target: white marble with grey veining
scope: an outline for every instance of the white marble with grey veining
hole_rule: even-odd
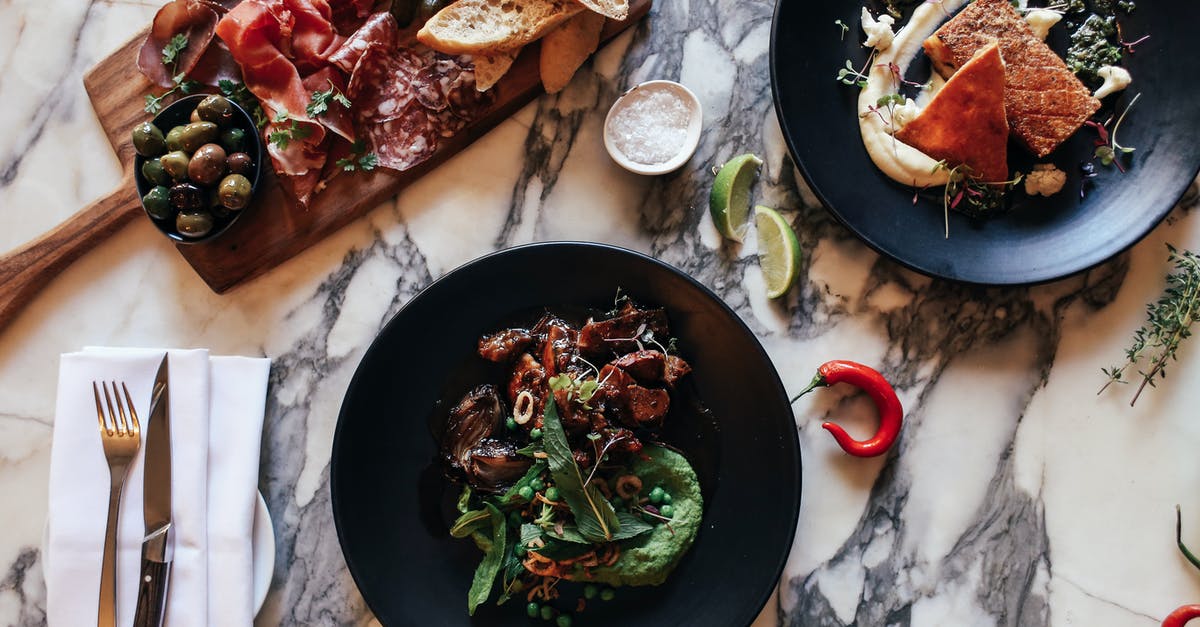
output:
[[[337,409],[360,356],[387,319],[435,277],[496,248],[537,240],[589,239],[633,247],[681,267],[721,294],[755,330],[792,391],[804,386],[817,363],[834,356],[879,364],[898,387],[909,418],[895,454],[868,461],[844,456],[818,424],[833,413],[860,434],[874,423],[862,398],[827,390],[795,405],[804,459],[804,494],[798,532],[779,590],[755,625],[1153,625],[1178,604],[1200,601],[1200,576],[1174,549],[1174,504],[1183,504],[1185,528],[1200,545],[1200,417],[1200,345],[1185,345],[1165,384],[1128,408],[1128,388],[1097,397],[1102,367],[1118,360],[1147,303],[1162,289],[1166,241],[1200,250],[1196,185],[1167,221],[1129,252],[1085,274],[1034,288],[980,290],[923,278],[880,258],[834,222],[796,178],[771,110],[767,53],[772,3],[765,0],[657,0],[651,17],[596,58],[560,96],[542,98],[399,196],[274,271],[226,295],[213,295],[147,221],[136,221],[56,278],[0,339],[0,624],[41,625],[46,615],[41,553],[58,354],[90,344],[204,346],[215,352],[270,356],[273,361],[261,480],[279,537],[275,579],[259,624],[365,624],[372,621],[341,560],[329,506],[328,462]],[[146,24],[156,8],[154,0],[10,0],[0,5],[0,250],[31,239],[117,184],[120,170],[94,118],[80,80],[83,71]],[[707,118],[698,154],[681,172],[654,180],[627,174],[608,160],[599,137],[603,112],[623,87],[650,78],[680,79],[701,97]],[[802,280],[783,304],[765,302],[751,243],[738,251],[720,247],[704,210],[711,165],[746,150],[766,155],[766,167],[755,194],[793,219],[806,251]]]

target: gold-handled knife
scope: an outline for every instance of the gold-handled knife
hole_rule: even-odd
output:
[[[143,505],[145,536],[142,547],[141,574],[134,623],[135,627],[160,627],[163,621],[173,553],[172,536],[171,482],[172,478],[168,370],[168,356],[164,356],[157,372],[153,387],[143,469]]]

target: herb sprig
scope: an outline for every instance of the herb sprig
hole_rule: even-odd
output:
[[[1176,353],[1183,341],[1191,336],[1191,325],[1200,318],[1200,257],[1190,251],[1180,251],[1168,243],[1168,262],[1173,264],[1175,270],[1166,276],[1166,288],[1157,301],[1147,305],[1147,321],[1134,332],[1132,345],[1126,350],[1126,361],[1121,365],[1102,369],[1108,380],[1098,393],[1102,392],[1114,382],[1129,383],[1125,378],[1126,369],[1134,366],[1145,358],[1149,358],[1149,368],[1137,371],[1141,381],[1129,405],[1134,405],[1147,386],[1156,387],[1156,380],[1165,378],[1167,363],[1177,359]]]
[[[268,142],[275,146],[281,150],[286,150],[293,140],[300,141],[311,136],[312,131],[311,127],[301,125],[285,111],[281,111],[275,117],[273,121],[280,124],[291,122],[286,126],[281,126],[272,131],[268,135]]]
[[[352,171],[359,170],[367,172],[374,170],[378,164],[378,157],[373,153],[367,152],[367,146],[363,140],[355,140],[351,147],[351,154],[336,161],[335,165],[345,171]]]
[[[199,90],[202,86],[199,82],[187,79],[186,74],[176,72],[179,54],[183,52],[188,46],[188,37],[181,33],[173,36],[164,47],[161,56],[163,66],[171,66],[173,87],[160,95],[148,94],[144,95],[144,111],[151,114],[157,114],[162,109],[162,101],[175,92],[190,94]]]
[[[972,175],[971,168],[962,164],[950,168],[947,161],[943,160],[934,165],[933,172],[944,169],[948,171],[948,180],[943,189],[943,202],[945,231],[944,238],[949,238],[949,211],[953,209],[972,217],[981,217],[998,212],[1004,208],[1008,192],[1023,180],[1024,175],[1018,171],[1009,181],[984,181]]]
[[[239,83],[226,79],[220,79],[218,83],[218,88],[221,94],[238,104],[252,116],[257,128],[264,129],[270,120],[262,108],[260,102],[243,83]]]
[[[306,106],[306,113],[311,117],[315,118],[328,112],[330,101],[336,103],[349,110],[352,104],[349,98],[342,93],[333,83],[332,80],[327,80],[330,89],[312,92],[310,103]]]

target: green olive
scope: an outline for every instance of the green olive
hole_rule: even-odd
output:
[[[148,214],[157,219],[169,219],[172,214],[168,196],[168,189],[164,186],[159,185],[151,189],[142,199],[143,205]]]
[[[182,135],[185,128],[186,127],[183,125],[173,127],[169,130],[165,138],[166,149],[169,151],[173,151],[182,150]]]
[[[193,212],[203,209],[205,205],[205,197],[203,192],[200,188],[193,184],[184,182],[172,186],[169,191],[169,198],[170,204],[175,210]]]
[[[221,204],[229,209],[240,210],[249,204],[252,191],[251,184],[245,176],[238,174],[232,174],[225,177],[221,182],[218,189]]]
[[[199,114],[198,109],[193,109],[189,117],[189,122],[193,123],[203,121]]]
[[[213,217],[208,211],[196,211],[180,212],[176,217],[176,229],[182,236],[193,238],[200,238],[212,231],[215,222]]]
[[[241,152],[236,152],[228,155],[226,159],[226,163],[231,173],[241,174],[248,177],[250,176],[253,170],[253,162],[251,158],[247,153]]]
[[[216,124],[206,121],[187,124],[184,128],[180,136],[181,149],[189,153],[193,152],[203,145],[216,142],[219,138],[219,130]]]
[[[222,96],[218,95],[210,95],[202,100],[197,106],[194,112],[200,119],[214,123],[223,128],[227,127],[234,121],[234,109],[229,100]]]
[[[218,182],[225,173],[226,165],[226,152],[219,144],[211,143],[199,147],[192,156],[188,166],[188,178],[192,181],[204,185],[212,185]]]
[[[171,179],[170,175],[164,169],[159,158],[155,158],[144,161],[141,171],[144,178],[155,185],[166,185],[170,183]]]
[[[164,137],[160,129],[150,122],[143,122],[134,128],[132,134],[132,141],[137,153],[146,157],[154,157],[162,154],[167,151]]]
[[[162,168],[172,179],[181,181],[186,180],[190,158],[186,153],[180,150],[167,153],[159,159]]]
[[[239,128],[227,128],[221,131],[219,140],[221,145],[229,153],[233,153],[240,152],[243,148],[243,144],[245,137],[245,131]]]

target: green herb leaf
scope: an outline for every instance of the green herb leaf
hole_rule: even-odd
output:
[[[621,526],[619,531],[613,535],[613,540],[622,540],[634,538],[650,532],[654,530],[655,526],[650,524],[628,512],[619,512],[617,516]]]
[[[576,526],[564,525],[561,532],[553,528],[544,530],[545,536],[553,539],[576,544],[584,544],[591,545],[592,543],[581,534]]]
[[[469,502],[473,494],[472,488],[468,485],[464,485],[463,490],[457,502],[457,508],[463,515],[469,511]]]
[[[575,461],[554,402],[547,402],[543,422],[543,439],[549,469],[556,485],[575,517],[579,532],[592,543],[608,542],[620,529],[620,523],[613,508],[594,485],[585,485],[583,475]]]
[[[472,584],[468,593],[468,605],[469,615],[473,615],[477,607],[488,600],[494,583],[502,565],[505,552],[508,548],[507,539],[507,527],[505,516],[494,506],[490,504],[485,504],[492,523],[493,531],[490,548],[485,554],[475,573]]]
[[[451,536],[457,538],[464,538],[481,529],[486,525],[489,519],[488,512],[485,508],[463,512],[451,527],[449,531]]]
[[[164,47],[161,56],[164,65],[173,65],[176,61],[178,56],[188,45],[188,37],[181,33],[173,36]]]

